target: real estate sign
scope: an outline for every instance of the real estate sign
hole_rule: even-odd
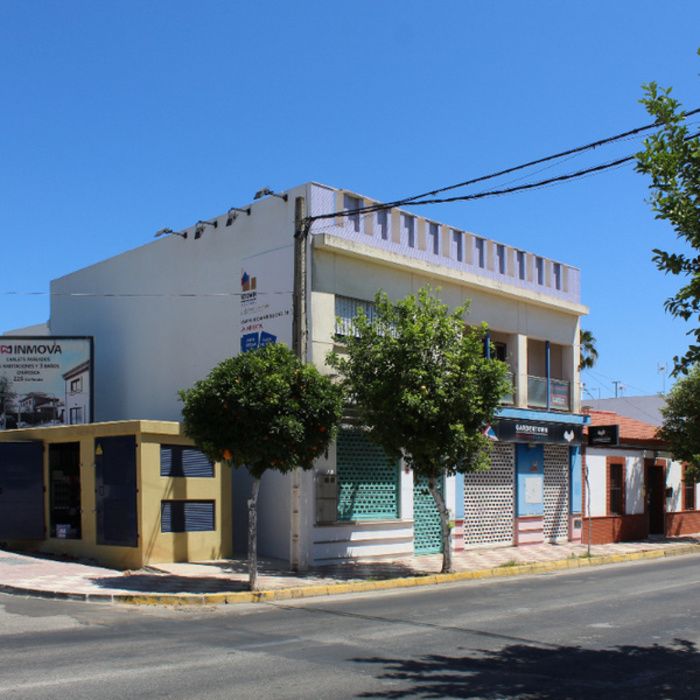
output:
[[[45,336],[0,336],[0,429],[85,423],[93,421],[93,339],[89,337]]]

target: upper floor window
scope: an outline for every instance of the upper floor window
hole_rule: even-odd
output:
[[[557,290],[561,290],[562,286],[561,265],[560,263],[553,263],[553,269],[554,285]]]
[[[540,257],[536,257],[535,261],[537,280],[537,284],[542,285],[544,284],[544,259]]]
[[[70,381],[70,387],[69,389],[70,393],[77,393],[82,392],[83,388],[83,382],[82,377],[78,377]]]
[[[452,250],[454,257],[457,261],[462,262],[463,260],[463,237],[461,232],[454,230],[452,233]]]
[[[434,223],[430,223],[429,226],[428,233],[430,244],[430,250],[432,250],[433,254],[438,255],[440,250],[439,239],[439,228],[438,224]]]
[[[499,274],[505,274],[506,270],[506,263],[505,246],[501,244],[497,244],[496,249],[497,267]]]
[[[377,212],[377,224],[380,234],[381,239],[388,240],[389,234],[389,216],[387,210],[381,210]]]
[[[478,267],[483,268],[485,267],[485,240],[482,238],[475,237],[474,241],[475,249],[475,262]]]
[[[402,218],[403,228],[405,235],[404,239],[407,243],[408,247],[413,248],[415,247],[415,217],[405,214],[400,215]]]
[[[518,278],[521,280],[526,280],[526,255],[524,251],[517,251],[516,257],[517,257]]]
[[[493,341],[493,352],[492,357],[501,361],[506,362],[507,360],[507,344],[503,342],[497,341]]]
[[[361,199],[357,197],[346,194],[344,196],[344,209],[350,212],[354,212],[347,215],[348,220],[356,233],[360,231],[360,214],[358,210],[361,206]]]

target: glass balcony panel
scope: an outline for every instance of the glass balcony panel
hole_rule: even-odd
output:
[[[543,408],[547,408],[547,382],[545,378],[532,376],[528,376],[528,404],[530,407]]]
[[[509,384],[510,388],[508,392],[501,397],[500,402],[503,405],[514,405],[514,377],[512,372],[508,372],[507,377]]]

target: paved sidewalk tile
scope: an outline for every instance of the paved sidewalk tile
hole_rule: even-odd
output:
[[[86,596],[95,595],[228,593],[247,590],[247,562],[241,559],[190,563],[161,564],[138,571],[121,571],[57,557],[0,550],[0,588],[41,592],[48,594]],[[442,561],[441,554],[432,554],[384,560],[360,560],[315,568],[303,573],[292,573],[285,562],[269,559],[259,560],[259,589],[274,590],[345,582],[372,581],[439,573]],[[551,562],[586,556],[586,545],[565,543],[469,550],[455,553],[453,559],[455,572],[465,572],[527,564]],[[591,549],[594,556],[675,549],[692,544],[700,544],[700,534],[690,536],[649,541],[594,545]]]

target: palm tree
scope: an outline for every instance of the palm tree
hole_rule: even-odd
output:
[[[581,329],[580,334],[580,355],[579,370],[588,369],[592,368],[595,365],[598,358],[598,352],[595,346],[596,340],[590,331]]]

